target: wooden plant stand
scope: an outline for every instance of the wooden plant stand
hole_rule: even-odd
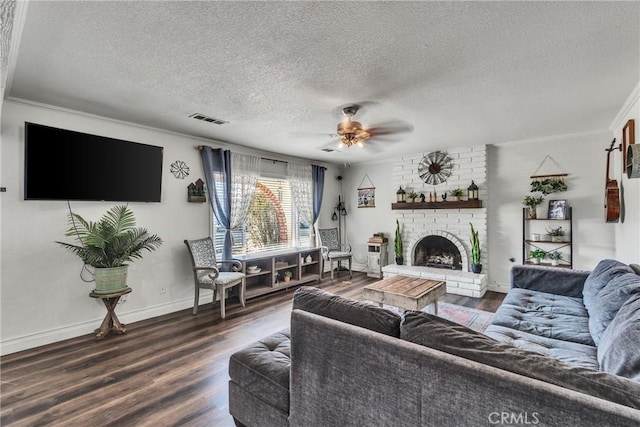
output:
[[[92,292],[88,295],[93,298],[98,298],[102,300],[107,310],[107,313],[100,327],[94,331],[96,334],[96,339],[99,340],[103,339],[110,331],[113,331],[122,334],[126,333],[125,325],[120,322],[115,312],[115,309],[119,300],[122,296],[131,292],[131,288],[128,287],[121,291],[109,294],[101,294]]]

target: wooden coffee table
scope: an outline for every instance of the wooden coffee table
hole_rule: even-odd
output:
[[[368,300],[379,303],[381,307],[385,304],[394,306],[410,310],[420,310],[430,304],[434,303],[434,314],[438,314],[438,298],[446,294],[446,281],[430,280],[416,277],[398,276],[394,276],[366,286],[363,289],[363,297]]]

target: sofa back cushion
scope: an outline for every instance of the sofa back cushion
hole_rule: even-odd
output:
[[[626,273],[613,277],[607,284],[597,295],[589,313],[589,330],[596,346],[599,345],[601,337],[616,315],[621,307],[629,298],[633,294],[640,293],[640,276],[634,273]]]
[[[598,362],[602,371],[622,376],[640,382],[640,292],[630,297],[622,306],[602,336],[597,351]]]
[[[367,303],[343,297],[312,287],[301,287],[294,292],[293,309],[299,309],[364,328],[394,337],[399,337],[401,317],[397,314],[383,308]]]
[[[583,289],[583,301],[586,308],[590,315],[598,293],[615,277],[629,273],[633,273],[633,270],[627,265],[619,261],[610,259],[604,259],[598,263],[598,264],[589,275],[585,281]]]
[[[566,364],[556,359],[521,349],[505,343],[498,342],[482,334],[450,321],[422,312],[411,311],[405,313],[405,317],[401,325],[401,339],[405,340],[487,365],[607,400],[640,410],[640,384],[602,372]]]

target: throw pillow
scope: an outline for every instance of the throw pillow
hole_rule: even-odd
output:
[[[600,398],[640,410],[640,385],[628,380],[590,369],[569,365],[553,358],[517,348],[505,343],[498,342],[482,334],[450,321],[422,312],[411,311],[405,313],[405,318],[401,325],[401,339],[428,347],[483,364]]]
[[[597,355],[601,370],[607,372],[625,377],[640,383],[640,294],[635,294],[625,302],[602,336],[597,351]]]
[[[319,315],[394,337],[400,337],[400,316],[386,309],[367,303],[343,297],[312,287],[301,287],[294,292],[293,309],[301,309]]]
[[[620,261],[609,259],[605,259],[600,261],[594,269],[589,275],[585,281],[583,291],[583,303],[591,316],[591,310],[598,294],[614,277],[628,273],[633,273],[633,270],[628,266]]]
[[[636,293],[640,293],[640,276],[634,273],[626,273],[612,278],[606,286],[598,293],[589,313],[589,330],[596,346],[599,344],[602,335],[616,315],[620,308],[630,296]]]

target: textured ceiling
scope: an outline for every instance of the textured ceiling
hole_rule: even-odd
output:
[[[131,2],[29,2],[28,6],[20,43],[6,95],[169,130],[295,156],[336,163],[368,161],[403,153],[414,153],[459,146],[496,143],[606,129],[640,78],[640,2]],[[340,118],[339,107],[351,102],[364,102],[365,108],[355,117],[366,126],[398,119],[414,127],[395,141],[382,142],[366,148],[330,153],[323,153]],[[220,127],[187,117],[197,112],[230,122]]]

